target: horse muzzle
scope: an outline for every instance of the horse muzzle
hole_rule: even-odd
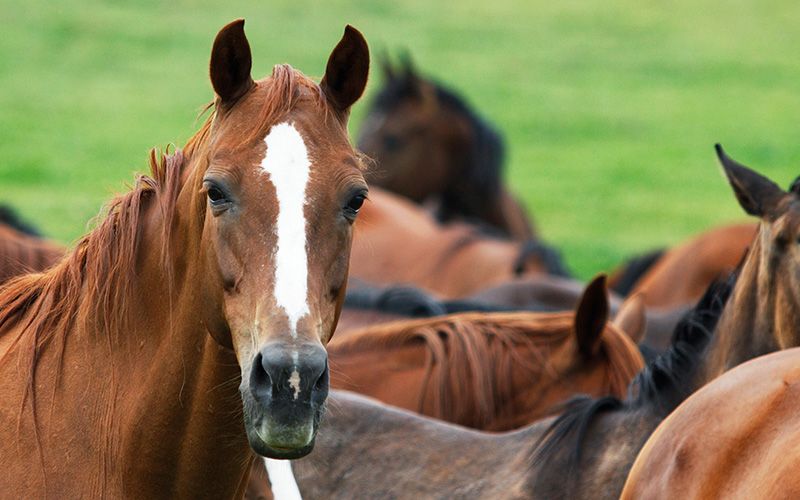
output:
[[[294,459],[307,455],[313,448],[315,436],[329,390],[329,373],[326,350],[320,345],[308,343],[297,345],[282,342],[266,344],[256,355],[250,369],[249,377],[244,377],[241,389],[245,410],[244,415],[249,443],[256,453],[272,458]]]

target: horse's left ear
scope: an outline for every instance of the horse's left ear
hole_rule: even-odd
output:
[[[744,210],[750,215],[771,220],[777,211],[780,203],[786,194],[781,188],[769,179],[730,158],[724,151],[720,144],[716,144],[715,149],[720,162],[737,199]]]
[[[579,350],[582,355],[588,358],[592,357],[597,353],[609,314],[609,305],[606,284],[606,274],[600,274],[589,283],[582,294],[575,316],[574,325]]]
[[[210,63],[210,77],[215,91],[220,99],[220,103],[224,106],[232,105],[254,85],[251,75],[252,58],[249,43],[244,32],[244,19],[239,19],[230,23],[221,29],[214,40]]]
[[[363,94],[367,81],[369,69],[369,51],[366,41],[361,33],[351,26],[347,24],[342,38],[332,52],[328,60],[325,73],[320,85],[329,102],[340,112],[347,113],[349,109]]]

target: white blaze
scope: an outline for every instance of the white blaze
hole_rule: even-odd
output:
[[[264,140],[267,147],[265,156],[261,163],[262,170],[267,173],[275,189],[278,202],[278,214],[276,227],[277,243],[275,262],[274,296],[278,305],[283,308],[289,320],[289,325],[292,337],[296,338],[298,321],[309,312],[307,293],[308,262],[306,248],[306,222],[304,212],[307,185],[310,171],[310,161],[305,143],[301,135],[293,125],[285,122],[272,127]]]
[[[272,492],[275,500],[303,500],[292,471],[290,460],[279,460],[264,458],[265,464],[269,477]]]

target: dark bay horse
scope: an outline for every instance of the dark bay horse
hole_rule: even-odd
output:
[[[498,131],[474,112],[462,97],[442,85],[420,77],[407,58],[402,67],[393,67],[387,59],[383,63],[384,85],[371,105],[359,133],[358,148],[376,160],[376,165],[367,173],[370,185],[384,188],[421,204],[432,204],[439,222],[466,220],[488,226],[515,240],[526,241],[534,238],[534,231],[525,209],[508,191],[503,182],[504,145]]]
[[[380,399],[386,403],[454,423],[483,430],[507,430],[517,428],[552,413],[557,404],[577,393],[624,397],[631,379],[644,365],[635,341],[643,332],[622,330],[630,325],[643,329],[645,319],[621,311],[618,326],[608,322],[609,309],[604,276],[600,276],[588,285],[575,312],[559,313],[464,313],[414,320],[398,321],[367,327],[334,339],[329,345],[332,387],[351,390]],[[640,307],[633,314],[644,315]]]
[[[558,252],[541,243],[529,244],[491,237],[480,231],[476,226],[459,223],[441,225],[420,207],[399,196],[373,187],[356,226],[350,266],[351,276],[375,285],[411,284],[437,294],[443,298],[459,298],[519,276],[549,274],[566,274]]]
[[[348,141],[346,127],[349,108],[364,92],[369,64],[367,44],[361,34],[350,26],[331,54],[320,85],[285,64],[276,66],[268,79],[252,81],[250,48],[240,19],[224,27],[217,35],[211,52],[210,77],[216,96],[210,117],[183,149],[160,159],[151,152],[152,177],[140,176],[132,190],[112,201],[106,217],[56,266],[43,273],[15,278],[0,289],[0,440],[0,491],[24,498],[55,496],[70,498],[240,497],[254,452],[273,457],[298,457],[311,451],[328,387],[326,344],[332,334],[344,295],[353,222],[367,193],[359,157]]]
[[[661,423],[642,449],[630,471],[621,498],[627,499],[784,498],[797,498],[800,490],[798,443],[800,439],[800,349],[795,348],[759,357],[734,368],[692,395]]]
[[[757,223],[739,223],[711,229],[665,252],[638,280],[631,290],[630,294],[641,293],[646,305],[651,308],[668,309],[683,306],[697,301],[711,282],[722,278],[734,270],[744,257],[758,230]]]
[[[55,244],[44,239],[29,225],[20,220],[9,207],[0,206],[0,284],[13,277],[24,273],[44,270],[59,260],[63,255],[64,249]]]

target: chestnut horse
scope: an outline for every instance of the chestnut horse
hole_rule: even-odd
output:
[[[329,346],[332,388],[351,390],[377,398],[386,403],[454,423],[483,430],[507,430],[517,428],[553,412],[556,405],[576,393],[624,397],[631,379],[644,365],[635,342],[642,331],[623,331],[629,324],[641,329],[644,325],[643,310],[633,305],[633,312],[620,311],[618,327],[607,322],[609,308],[604,275],[588,284],[575,313],[462,313],[433,318],[391,322],[358,330],[336,339]]]
[[[0,491],[24,498],[55,496],[70,498],[232,497],[242,495],[253,452],[274,457],[300,457],[311,450],[329,385],[325,345],[333,332],[344,294],[353,221],[367,192],[359,157],[348,142],[346,124],[349,107],[361,96],[368,75],[368,48],[362,35],[349,26],[331,54],[320,85],[285,64],[274,67],[271,77],[255,82],[250,75],[252,57],[241,19],[224,27],[214,39],[209,72],[216,96],[211,116],[183,149],[158,161],[151,153],[152,177],[140,176],[132,191],[112,201],[106,218],[61,262],[44,273],[24,276],[8,282],[0,292],[0,459]]]
[[[351,255],[350,276],[375,285],[410,284],[435,293],[443,298],[459,298],[519,276],[549,274],[565,275],[566,271],[557,252],[539,242],[520,243],[488,236],[475,226],[459,223],[440,225],[422,208],[395,194],[373,187],[355,228],[355,238]]]
[[[631,294],[642,294],[646,305],[651,308],[668,309],[683,306],[697,301],[711,282],[723,278],[736,268],[743,258],[758,229],[758,225],[751,223],[741,223],[718,227],[705,232],[665,252],[638,280],[632,288]]]
[[[553,426],[541,457],[545,461],[567,449],[577,457],[568,465],[580,473],[572,476],[569,492],[572,497],[597,498],[618,498],[635,457],[657,425],[690,394],[732,367],[763,354],[800,345],[800,288],[796,285],[800,272],[800,254],[797,247],[800,236],[800,180],[796,180],[787,193],[768,179],[729,158],[718,144],[717,154],[740,205],[749,214],[761,218],[758,232],[740,269],[736,285],[717,323],[714,335],[707,339],[701,335],[684,348],[684,359],[689,352],[695,360],[688,364],[677,359],[664,358],[664,369],[680,376],[663,375],[654,379],[650,387],[641,385],[639,390],[658,395],[642,407],[636,400],[620,401],[609,399],[577,401]]]
[[[25,273],[44,270],[52,265],[62,257],[64,250],[57,245],[41,238],[32,227],[22,222],[9,207],[0,206],[0,284],[15,276]]]
[[[797,473],[800,462],[797,445],[800,440],[800,347],[759,357],[732,369],[691,396],[661,423],[640,452],[628,476],[622,495],[622,499],[786,498],[797,498],[800,493],[800,477]]]
[[[387,59],[383,63],[384,85],[372,103],[360,130],[357,147],[376,160],[376,166],[367,173],[370,186],[378,186],[422,204],[433,204],[437,219],[442,222],[465,220],[490,227],[502,234],[519,241],[534,239],[534,231],[524,208],[508,191],[503,183],[504,145],[498,132],[472,110],[461,96],[440,84],[421,78],[407,59],[401,68],[393,68]]]

